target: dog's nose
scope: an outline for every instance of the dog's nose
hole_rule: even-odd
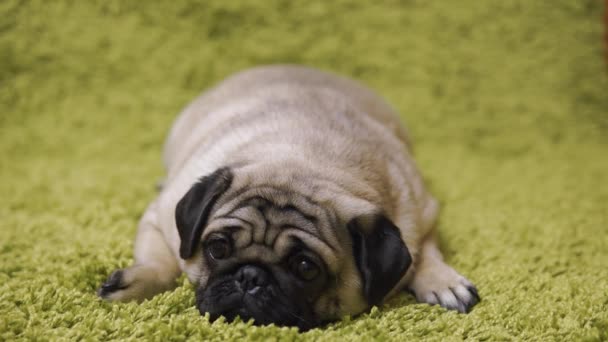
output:
[[[236,276],[237,281],[240,283],[242,290],[254,295],[260,288],[267,285],[269,277],[267,272],[263,268],[253,265],[245,265],[240,268],[237,273]]]

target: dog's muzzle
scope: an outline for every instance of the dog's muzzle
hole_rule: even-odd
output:
[[[209,313],[211,322],[223,315],[227,321],[233,321],[238,315],[244,322],[253,319],[255,325],[262,325],[273,324],[281,326],[296,326],[303,330],[307,330],[319,324],[312,313],[311,306],[286,284],[279,284],[271,273],[260,265],[246,264],[237,268],[235,272],[218,276],[211,280],[206,287],[197,289],[197,306],[201,314]]]
[[[236,274],[236,284],[244,294],[244,296],[253,296],[257,293],[264,287],[269,287],[269,274],[263,269],[259,267],[252,265],[245,265],[238,270]]]

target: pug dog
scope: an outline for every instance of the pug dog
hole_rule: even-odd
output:
[[[279,65],[254,68],[233,75],[202,95],[183,110],[172,127],[164,147],[164,164],[168,173],[158,197],[148,206],[139,224],[134,250],[134,265],[113,272],[98,291],[99,296],[110,301],[140,301],[176,287],[176,280],[183,271],[195,288],[197,309],[211,320],[224,316],[229,322],[238,316],[260,325],[296,326],[304,330],[350,315],[361,313],[403,290],[410,290],[419,301],[467,313],[480,299],[475,286],[443,261],[434,227],[439,204],[428,192],[412,157],[409,138],[394,109],[371,90],[352,80],[306,67]]]

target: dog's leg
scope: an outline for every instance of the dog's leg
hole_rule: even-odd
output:
[[[139,224],[134,253],[135,263],[130,267],[114,271],[98,291],[99,296],[105,299],[113,301],[128,301],[133,300],[140,301],[150,298],[159,293],[176,288],[176,279],[181,272],[176,259],[166,243],[163,235],[157,223],[156,203],[152,203],[145,212]]]
[[[476,304],[480,301],[476,287],[468,280],[444,262],[433,233],[423,243],[419,256],[420,260],[418,266],[415,271],[414,276],[408,285],[408,287],[415,295],[418,301],[433,304],[438,304],[448,309],[456,310],[463,313],[467,312]]]

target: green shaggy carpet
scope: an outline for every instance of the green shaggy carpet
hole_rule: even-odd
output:
[[[106,340],[110,339],[199,340],[419,340],[608,340],[608,79],[602,44],[602,2],[598,0],[422,1],[167,1],[2,1],[0,8],[0,340]],[[406,293],[369,313],[299,335],[296,329],[252,326],[248,323],[209,322],[195,310],[192,288],[182,277],[183,286],[141,304],[108,304],[96,298],[95,289],[113,269],[130,264],[136,223],[147,203],[155,196],[154,184],[163,174],[159,154],[165,134],[178,111],[202,90],[235,71],[251,66],[279,62],[301,63],[356,77],[379,91],[399,109],[412,132],[417,159],[430,187],[443,204],[439,228],[447,260],[477,285],[483,300],[468,316],[417,303]]]

